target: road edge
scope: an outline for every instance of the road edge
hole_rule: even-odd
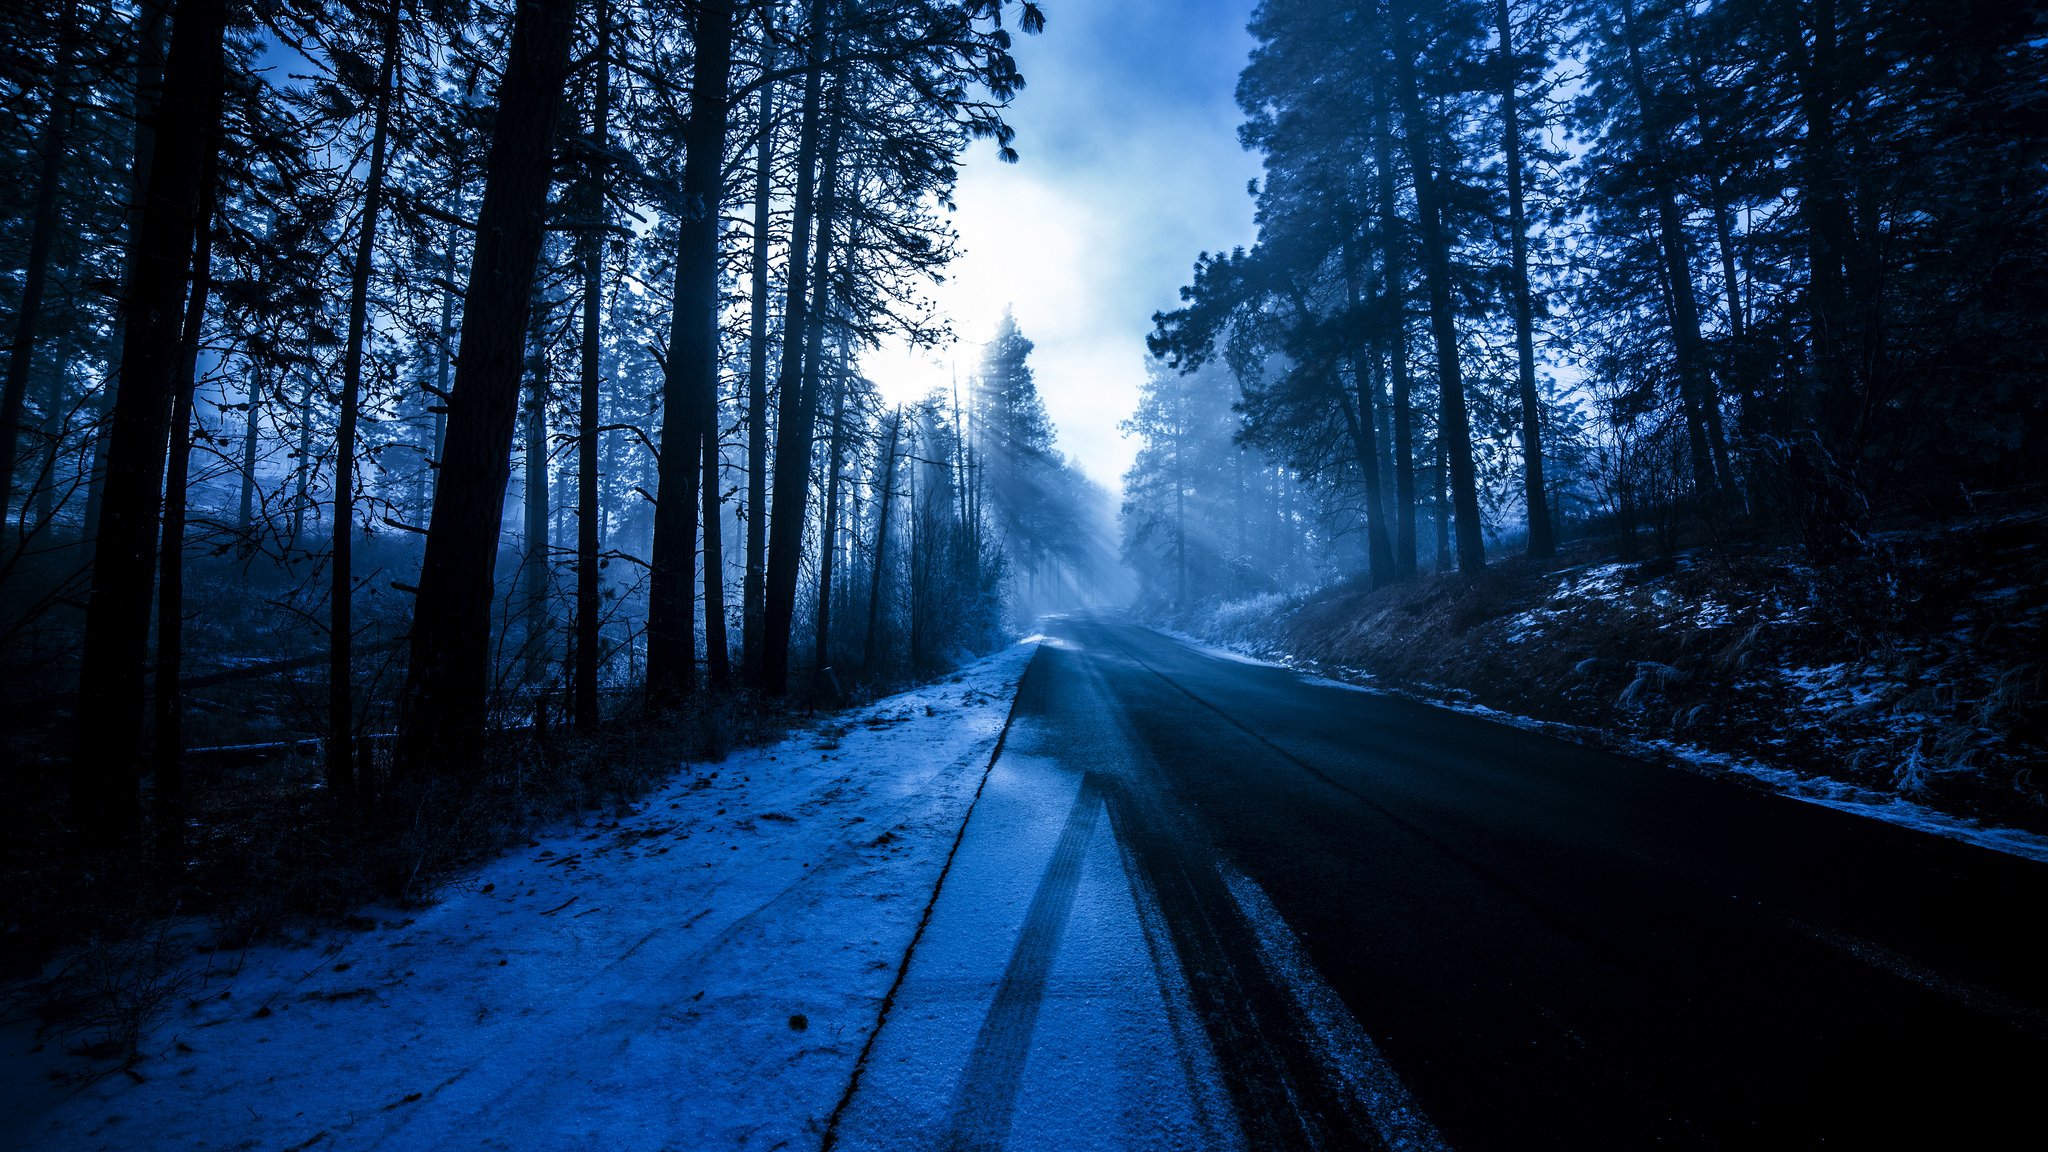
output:
[[[889,988],[880,1002],[875,1021],[864,1040],[845,1089],[829,1114],[819,1148],[820,1152],[829,1152],[834,1147],[842,1119],[858,1090],[875,1044],[888,1019],[918,947],[932,918],[938,900],[990,775],[1001,756],[1017,716],[1023,688],[1043,648],[1042,642],[1037,645],[1014,686],[1010,708],[924,908],[912,937],[905,949]]]

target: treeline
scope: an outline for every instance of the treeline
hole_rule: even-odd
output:
[[[1356,505],[1345,497],[1343,480],[1303,474],[1241,437],[1240,388],[1235,376],[1219,363],[1206,362],[1184,374],[1153,360],[1135,412],[1121,427],[1139,443],[1134,462],[1124,477],[1121,559],[1136,579],[1139,607],[1185,606],[1214,597],[1237,599],[1305,586],[1342,573],[1355,556]]]
[[[36,0],[0,16],[5,106],[0,155],[14,197],[0,221],[11,344],[0,423],[0,594],[14,700],[70,711],[71,747],[52,783],[84,848],[132,852],[153,832],[167,861],[181,858],[185,690],[251,670],[324,665],[324,700],[310,701],[333,812],[374,812],[390,790],[477,781],[493,732],[675,711],[706,695],[809,693],[823,668],[842,679],[928,669],[997,638],[1014,575],[1052,564],[1035,542],[1000,527],[1017,497],[991,471],[1020,415],[982,387],[891,408],[859,370],[859,352],[892,335],[927,344],[948,335],[921,290],[954,251],[944,214],[960,157],[977,137],[1015,160],[1002,108],[1022,85],[1010,34],[1044,26],[1036,6],[1003,1],[447,0]],[[194,666],[188,622],[215,641],[260,615],[268,649],[209,648],[213,666]],[[198,602],[184,588],[196,570],[213,590],[247,598]]]
[[[1549,556],[1561,531],[1612,530],[1631,554],[1643,529],[1665,550],[1690,533],[1794,533],[1818,559],[1865,551],[1887,522],[1953,517],[1992,492],[2037,503],[2048,405],[2048,53],[2039,5],[1825,0],[1450,0],[1265,0],[1250,25],[1258,43],[1239,81],[1243,142],[1263,155],[1255,247],[1199,259],[1181,309],[1156,317],[1153,352],[1183,371],[1220,363],[1236,379],[1235,414],[1215,431],[1311,484],[1326,556],[1390,583],[1424,565],[1478,569],[1491,542]],[[1220,403],[1212,379],[1154,379],[1146,410]],[[1148,438],[1127,490],[1173,489],[1158,437]],[[1140,495],[1135,524],[1159,517],[1158,500]]]

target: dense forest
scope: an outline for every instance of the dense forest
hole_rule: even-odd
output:
[[[1262,157],[1255,246],[1200,258],[1179,309],[1156,317],[1151,349],[1162,359],[1131,425],[1143,448],[1126,480],[1124,552],[1155,604],[1282,590],[1360,570],[1381,587],[1433,571],[1474,571],[1510,551],[1548,558],[1562,537],[1601,537],[1630,559],[1709,541],[1788,540],[1813,564],[1882,551],[1888,531],[2039,505],[2048,359],[2048,44],[2039,5],[1827,0],[1460,0],[1450,3],[1264,0],[1251,23],[1256,46],[1238,82],[1242,142]]]
[[[2048,3],[2024,0],[1099,0],[1027,0],[10,0],[0,16],[0,637],[0,1148],[665,1149],[1995,1147],[2038,1125],[2048,961],[2031,914],[2048,895]]]
[[[1015,161],[1003,108],[1025,82],[1009,52],[1045,18],[1032,3],[58,0],[8,6],[0,161],[16,194],[0,219],[0,303],[11,321],[0,416],[0,646],[3,646],[11,873],[77,880],[67,861],[145,858],[172,883],[190,865],[222,875],[338,859],[356,879],[296,901],[339,906],[375,888],[398,890],[520,823],[504,805],[559,783],[569,804],[616,785],[617,761],[644,762],[712,753],[782,700],[831,702],[947,668],[1013,632],[1013,621],[1114,561],[1106,534],[1072,534],[1075,519],[1108,523],[1110,501],[1056,451],[1027,358],[1032,347],[1009,317],[956,386],[893,405],[860,369],[885,339],[931,348],[954,337],[927,295],[957,238],[946,221],[958,163],[977,138]],[[638,761],[607,732],[638,731]]]

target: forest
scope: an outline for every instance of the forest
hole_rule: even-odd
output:
[[[1009,317],[952,388],[892,405],[860,363],[885,338],[931,348],[955,336],[928,296],[958,246],[946,214],[960,156],[978,138],[1016,160],[1002,110],[1024,84],[1009,47],[1045,20],[1028,2],[746,3],[56,0],[9,6],[3,25],[7,206],[0,232],[10,347],[0,423],[0,612],[10,875],[8,930],[26,959],[107,913],[221,902],[258,920],[407,892],[546,814],[634,788],[659,747],[710,756],[789,709],[865,697],[940,671],[1014,633],[1013,621],[1115,559],[1112,542],[1063,530],[1083,517],[1108,523],[1110,498],[1059,456],[1017,323]]]
[[[2047,42],[2038,5],[1764,0],[1463,0],[1439,4],[1264,0],[1250,25],[1256,45],[1238,80],[1242,143],[1261,157],[1254,246],[1200,257],[1177,309],[1157,315],[1150,348],[1161,359],[1130,427],[1142,446],[1126,482],[1125,554],[1156,603],[1273,591],[1363,570],[1376,586],[1434,571],[1476,571],[1503,554],[1551,557],[1562,537],[1603,537],[1630,559],[1706,540],[1792,539],[1813,563],[1877,551],[1890,530],[2040,505],[2048,359]]]
[[[2001,1146],[2037,1127],[2048,1003],[2036,914],[2048,893],[2048,4],[1975,0],[282,0],[12,0],[0,34],[0,776],[0,1147],[67,1149],[1446,1149]]]
[[[1439,4],[1266,0],[1252,14],[1253,47],[1236,82],[1240,142],[1259,157],[1254,244],[1199,256],[1174,308],[1153,315],[1150,374],[1127,429],[1139,450],[1124,480],[1122,552],[1149,616],[1252,653],[1363,676],[1434,700],[1478,704],[1695,765],[1732,763],[1761,780],[1794,770],[1816,796],[1841,787],[1999,825],[2048,826],[2038,767],[2048,752],[2048,677],[2037,657],[2048,615],[2043,453],[2048,402],[2048,25],[2038,4],[1493,0]]]

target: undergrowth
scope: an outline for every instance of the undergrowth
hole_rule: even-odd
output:
[[[1940,529],[1903,529],[1883,534],[1861,555],[1815,566],[1793,547],[1708,541],[1642,562],[1622,562],[1598,542],[1578,542],[1552,561],[1502,557],[1478,575],[1442,574],[1379,589],[1357,580],[1296,596],[1200,606],[1170,620],[1179,628],[1244,649],[1366,675],[1390,686],[1474,701],[1501,711],[1725,754],[1908,798],[1955,814],[2048,831],[2048,671],[2048,519],[2020,514]]]
[[[316,751],[292,751],[264,761],[216,764],[199,757],[188,767],[190,804],[185,857],[176,867],[145,854],[94,860],[77,857],[62,826],[63,782],[52,773],[11,774],[0,802],[0,968],[6,1012],[37,1016],[45,1039],[83,1056],[130,1067],[152,1019],[181,996],[196,952],[212,966],[234,967],[251,943],[370,923],[359,913],[372,903],[403,909],[425,905],[468,870],[573,813],[623,810],[685,763],[719,762],[734,748],[762,743],[785,732],[794,719],[786,707],[728,696],[662,715],[622,718],[586,735],[566,727],[500,733],[488,744],[480,772],[470,780],[438,779],[390,785],[370,812],[337,812],[324,789]]]

